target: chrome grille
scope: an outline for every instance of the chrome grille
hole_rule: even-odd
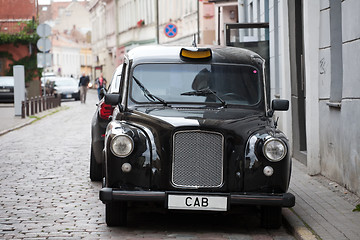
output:
[[[220,187],[223,183],[223,136],[218,133],[202,131],[181,131],[175,133],[173,139],[173,155],[172,178],[172,182],[176,187],[197,188],[203,187],[207,188],[214,187]]]

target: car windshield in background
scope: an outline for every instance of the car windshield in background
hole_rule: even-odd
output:
[[[110,85],[108,91],[110,93],[118,93],[119,91],[119,87],[120,83],[121,75],[117,75],[119,76],[114,76],[113,80]]]
[[[0,86],[14,86],[14,78],[10,77],[0,77]]]
[[[131,89],[131,97],[134,102],[139,103],[160,102],[156,98],[164,100],[168,103],[214,103],[225,104],[246,105],[250,106],[255,105],[261,100],[262,84],[261,84],[258,70],[250,66],[233,64],[142,64],[134,67]]]

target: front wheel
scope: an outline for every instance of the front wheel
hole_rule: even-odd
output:
[[[281,207],[266,206],[262,206],[261,209],[261,223],[262,227],[269,229],[277,229],[281,227],[282,221]]]
[[[93,152],[93,148],[91,146],[90,163],[90,177],[91,181],[101,181],[102,179],[102,164],[99,164],[96,162],[95,155]]]
[[[105,206],[105,213],[106,223],[109,227],[118,226],[125,226],[127,222],[127,202],[124,202],[122,201],[120,202],[106,203]]]

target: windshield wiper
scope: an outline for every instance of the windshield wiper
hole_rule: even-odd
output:
[[[144,95],[147,99],[148,100],[153,102],[157,102],[155,101],[157,100],[163,104],[165,106],[169,105],[168,104],[166,101],[159,97],[155,95],[154,95],[148,91],[140,81],[133,76],[133,78],[142,91],[143,91]]]
[[[204,96],[213,95],[221,102],[222,106],[223,107],[227,107],[227,106],[226,102],[217,95],[216,92],[212,91],[208,86],[207,88],[199,89],[201,90],[196,90],[188,92],[181,93],[181,95],[192,96]]]

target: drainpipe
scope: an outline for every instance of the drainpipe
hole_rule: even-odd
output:
[[[246,21],[246,14],[245,1],[243,0],[238,0],[238,23],[245,23]]]
[[[115,24],[116,30],[115,28],[115,33],[116,45],[115,43],[116,48],[116,52],[118,51],[119,47],[119,29],[118,31],[119,26],[118,9],[118,1],[120,0],[115,0]],[[116,57],[118,57],[117,55]],[[115,60],[116,62],[116,59]],[[117,62],[116,63],[117,65]]]
[[[221,14],[221,8],[222,7],[218,6],[218,25],[217,23],[218,27],[217,25],[218,29],[218,45],[221,45],[221,39],[220,41],[221,35],[221,28],[220,23],[221,25],[221,18],[220,20]]]

